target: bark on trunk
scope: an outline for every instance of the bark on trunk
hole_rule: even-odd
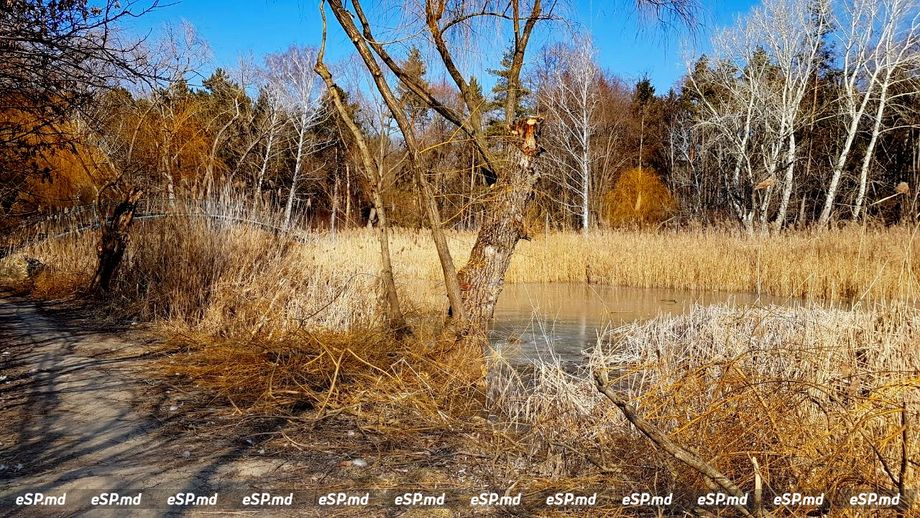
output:
[[[138,189],[133,189],[123,202],[119,204],[103,224],[99,244],[97,249],[98,263],[90,288],[94,291],[108,292],[115,273],[123,258],[129,239],[128,231],[134,217],[138,202],[143,193]]]
[[[858,220],[862,215],[864,201],[867,187],[869,170],[871,166],[875,148],[881,129],[881,125],[885,112],[889,80],[886,76],[886,79],[882,86],[880,93],[879,103],[875,117],[872,133],[863,160],[860,172],[860,182],[857,196],[853,210],[853,219]]]
[[[261,195],[262,187],[269,162],[271,158],[272,148],[277,126],[277,109],[272,114],[266,148],[258,175],[253,194],[253,208],[257,209],[261,200]]]
[[[382,196],[377,185],[373,185],[372,190],[372,196],[378,219],[378,227],[376,233],[380,249],[381,271],[381,281],[383,285],[383,292],[386,299],[385,311],[391,329],[398,335],[411,333],[401,309],[399,298],[396,288],[389,246],[389,228]]]
[[[396,288],[389,245],[389,229],[384,201],[381,190],[384,183],[385,163],[382,157],[379,163],[374,162],[364,134],[351,117],[340,94],[340,91],[329,70],[323,62],[325,47],[325,15],[323,15],[323,45],[318,53],[315,70],[323,79],[342,121],[352,134],[360,152],[364,172],[370,183],[373,205],[368,220],[368,228],[372,227],[375,216],[378,220],[377,236],[380,249],[381,271],[381,279],[385,300],[384,311],[390,328],[397,337],[412,333],[402,310]]]
[[[796,155],[796,144],[794,131],[789,138],[786,159],[783,191],[780,206],[774,222],[774,226],[776,230],[781,230],[784,226],[786,222],[786,217],[793,186],[795,161]]]
[[[512,134],[521,139],[512,148],[510,160],[506,175],[495,186],[496,195],[489,205],[468,262],[459,273],[460,284],[467,322],[461,338],[472,343],[481,344],[493,315],[496,301],[503,287],[504,278],[517,242],[521,239],[528,239],[525,223],[526,209],[533,194],[533,188],[538,178],[535,166],[539,150],[537,140],[540,118],[531,117],[516,124]]]

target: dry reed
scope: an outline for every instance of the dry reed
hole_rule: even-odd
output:
[[[232,219],[187,216],[138,223],[108,306],[114,313],[150,322],[172,345],[164,369],[218,394],[244,412],[297,412],[312,408],[318,417],[341,411],[360,418],[365,425],[393,436],[418,431],[478,426],[475,447],[494,456],[492,471],[509,483],[525,475],[531,488],[598,485],[626,490],[663,489],[687,496],[703,488],[698,476],[650,447],[594,389],[591,370],[608,369],[620,374],[617,385],[646,417],[679,443],[693,449],[745,488],[752,483],[751,456],[759,459],[768,487],[843,490],[858,487],[891,488],[903,436],[909,439],[909,485],[916,483],[917,427],[901,428],[901,412],[916,422],[920,363],[915,333],[920,317],[912,305],[869,305],[874,298],[913,302],[917,263],[913,229],[857,227],[825,232],[792,232],[767,236],[747,236],[723,230],[627,231],[540,235],[520,244],[506,279],[510,282],[588,282],[635,286],[763,292],[783,296],[863,301],[860,309],[701,307],[687,315],[628,325],[609,332],[581,368],[545,362],[527,373],[498,364],[491,369],[486,392],[461,375],[463,358],[445,359],[432,326],[418,325],[414,338],[398,343],[379,329],[377,246],[370,231],[285,235],[272,232],[270,222],[252,226]],[[35,296],[58,297],[86,286],[94,264],[94,236],[76,234],[37,243],[0,262],[5,268],[30,256],[45,264],[29,284]],[[438,264],[426,231],[397,230],[392,241],[397,282],[416,325],[445,308]],[[456,232],[449,235],[457,263],[462,265],[475,236]],[[484,412],[500,415],[501,421],[480,426]]]
[[[552,364],[537,367],[529,380],[513,373],[495,377],[491,395],[493,407],[523,431],[530,450],[518,459],[518,466],[548,481],[575,478],[628,492],[654,490],[686,498],[708,492],[699,475],[651,446],[596,389],[591,373],[602,368],[619,374],[616,386],[644,416],[680,444],[696,452],[748,492],[753,490],[752,456],[760,462],[765,487],[778,494],[788,491],[827,492],[841,516],[858,515],[858,510],[841,511],[839,497],[869,488],[893,492],[915,487],[920,431],[915,425],[920,408],[920,360],[916,334],[920,313],[912,308],[889,306],[863,311],[771,307],[741,308],[713,306],[698,308],[690,314],[628,325],[611,331],[590,354],[587,365],[573,372]],[[802,511],[791,508],[783,510],[793,516]],[[897,470],[905,462],[906,474]]]

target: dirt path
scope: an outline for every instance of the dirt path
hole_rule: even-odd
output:
[[[15,497],[31,491],[52,495],[68,492],[68,504],[52,513],[56,515],[81,514],[88,510],[89,496],[105,491],[133,494],[142,491],[149,497],[163,498],[178,491],[230,489],[239,492],[282,481],[296,473],[289,461],[265,455],[258,441],[236,438],[214,439],[213,434],[196,440],[196,434],[175,429],[182,426],[170,414],[182,406],[181,395],[145,382],[138,371],[150,356],[138,333],[86,331],[80,320],[53,318],[31,302],[0,295],[0,515],[31,514],[38,510],[15,507]],[[144,512],[151,515],[176,514],[159,509]]]

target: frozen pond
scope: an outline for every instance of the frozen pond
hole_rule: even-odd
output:
[[[801,304],[801,300],[742,293],[680,290],[649,288],[632,288],[590,284],[506,284],[496,307],[491,335],[494,346],[507,352],[509,359],[516,361],[539,361],[548,357],[553,353],[565,361],[578,361],[582,356],[582,351],[596,344],[598,335],[608,328],[634,321],[647,320],[662,314],[679,314],[688,312],[694,305],[731,304],[742,306],[778,304],[783,305]]]

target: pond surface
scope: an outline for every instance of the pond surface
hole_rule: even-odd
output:
[[[801,304],[801,300],[744,293],[696,291],[650,288],[633,288],[588,284],[506,284],[496,306],[491,335],[493,344],[514,363],[546,361],[556,355],[564,362],[579,361],[583,358],[582,351],[595,345],[598,337],[606,329],[634,321],[647,320],[663,314],[674,315],[689,312],[695,305],[730,304],[742,306],[778,304],[788,306]]]

